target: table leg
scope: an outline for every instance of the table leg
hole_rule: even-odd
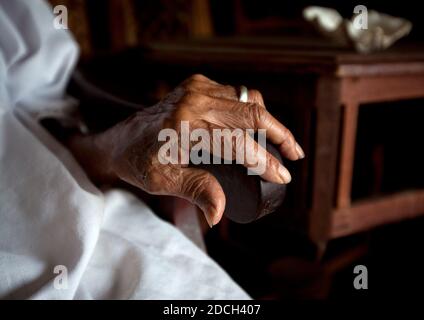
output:
[[[335,186],[337,170],[338,149],[340,125],[340,82],[337,78],[324,76],[318,79],[315,102],[316,112],[316,126],[315,149],[313,170],[312,205],[309,223],[309,235],[311,239],[316,245],[318,250],[317,255],[319,258],[324,253],[329,236],[332,212],[335,201]]]
[[[351,193],[353,170],[355,151],[356,131],[357,127],[358,109],[358,103],[352,101],[346,103],[343,109],[343,119],[342,138],[340,146],[340,164],[338,185],[337,208],[345,208],[350,206],[351,202]]]

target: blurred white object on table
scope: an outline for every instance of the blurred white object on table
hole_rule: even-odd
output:
[[[378,12],[374,10],[367,10],[364,6],[358,11],[353,16],[350,20],[343,18],[336,10],[329,8],[314,6],[309,6],[303,10],[303,15],[306,20],[312,23],[319,32],[336,43],[346,46],[353,46],[355,50],[361,53],[369,53],[386,49],[399,39],[409,34],[412,28],[412,23],[405,19]]]

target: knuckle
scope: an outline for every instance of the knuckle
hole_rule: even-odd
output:
[[[192,78],[188,78],[188,79],[184,81],[181,85],[181,86],[184,90],[184,92],[190,92],[198,90],[199,86],[199,81]]]
[[[172,115],[172,119],[171,121],[173,125],[179,125],[180,121],[184,121],[185,120],[190,121],[195,119],[200,114],[209,108],[212,104],[209,97],[198,92],[190,91],[186,91],[180,100],[175,106]]]
[[[249,94],[251,98],[251,100],[256,101],[263,101],[263,97],[260,91],[255,89],[251,89],[250,91],[249,89]]]
[[[203,172],[199,173],[195,172],[197,173],[193,173],[180,184],[181,188],[180,193],[184,194],[193,199],[194,202],[197,202],[203,195],[207,189],[208,185],[210,184],[211,178],[209,174]]]
[[[198,74],[194,74],[189,77],[190,80],[195,81],[204,81],[209,79],[205,76],[199,73]]]
[[[204,103],[206,97],[202,94],[192,90],[187,90],[183,96],[181,100],[181,104],[186,105],[196,105]]]
[[[268,153],[267,155],[266,162],[266,168],[269,170],[274,170],[272,171],[277,172],[279,168],[280,164],[278,160],[274,158],[271,154]]]
[[[289,129],[288,131],[287,127],[285,130],[286,134],[286,140],[287,140],[289,145],[291,146],[295,146],[295,139],[293,135]]]
[[[284,128],[283,131],[283,146],[287,148],[291,148],[295,146],[295,139],[292,133],[286,128]]]
[[[178,187],[179,180],[179,175],[174,172],[170,165],[166,165],[159,168],[156,168],[147,175],[145,183],[147,191],[154,194],[166,194],[173,193]]]
[[[264,121],[265,117],[266,117],[264,109],[259,106],[259,105],[255,103],[256,104],[251,104],[248,109],[250,112],[250,118],[253,126],[256,130],[258,128],[260,123]]]
[[[209,79],[204,76],[205,75],[199,74],[194,74],[184,80],[179,86],[185,90],[190,90],[194,88],[199,87],[199,83],[205,82]]]
[[[230,85],[224,85],[222,91],[225,94],[229,97],[232,98],[236,98],[238,97],[236,88]]]

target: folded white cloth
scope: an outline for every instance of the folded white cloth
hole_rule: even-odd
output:
[[[325,36],[340,45],[347,46],[353,46],[359,53],[369,53],[386,49],[392,45],[401,38],[409,34],[412,28],[412,23],[405,19],[378,12],[374,10],[368,11],[364,5],[359,5],[354,8],[354,16],[349,20],[343,18],[335,9],[316,6],[312,6],[306,7],[303,11],[303,15],[306,20],[310,22]]]
[[[173,226],[155,216],[139,199],[121,190],[113,190],[103,194],[92,184],[71,154],[39,125],[38,119],[47,116],[65,116],[74,103],[64,96],[64,89],[78,56],[78,49],[67,30],[54,30],[52,9],[41,0],[0,0],[0,232],[0,298],[62,299],[249,299],[248,295],[213,261]],[[67,274],[54,272],[56,266],[66,266]],[[57,276],[61,277],[62,285],[57,286]]]

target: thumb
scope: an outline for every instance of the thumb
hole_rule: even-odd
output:
[[[202,210],[209,225],[211,227],[215,225],[221,220],[225,207],[225,201],[226,203],[225,195],[221,186],[215,177],[205,170],[196,168],[181,168],[178,174],[179,178],[174,190],[170,190],[170,193],[175,196],[182,197],[196,205]]]

